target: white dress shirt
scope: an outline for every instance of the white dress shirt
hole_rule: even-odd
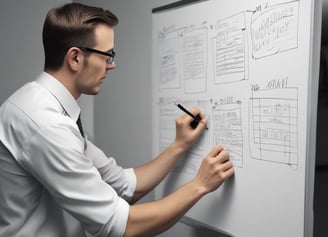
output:
[[[113,158],[109,158],[98,148],[80,134],[76,121],[80,113],[80,109],[75,99],[61,83],[50,75],[44,72],[36,80],[23,86],[4,102],[0,109],[0,236],[35,237],[59,237],[84,236],[84,230],[95,236],[122,236],[125,230],[129,211],[129,205],[127,201],[132,198],[136,185],[136,179],[133,169],[123,169],[117,165]],[[79,225],[73,225],[72,220],[78,220]]]

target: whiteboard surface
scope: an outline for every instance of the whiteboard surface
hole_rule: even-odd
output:
[[[309,92],[311,83],[317,84],[317,78],[312,78],[312,57],[312,19],[314,12],[314,1],[270,1],[240,0],[218,1],[213,0],[185,6],[153,14],[153,63],[152,67],[153,89],[153,152],[155,156],[163,150],[175,139],[175,118],[182,113],[174,104],[179,102],[186,107],[199,106],[208,118],[208,128],[191,151],[180,160],[166,179],[156,190],[156,197],[160,198],[172,192],[195,176],[202,160],[215,144],[222,144],[229,152],[235,168],[235,175],[216,191],[206,196],[185,215],[188,219],[233,236],[251,237],[306,236],[307,221],[312,221],[309,208],[307,191],[314,177],[308,177],[315,157],[308,158],[309,126],[316,126],[308,118],[310,107],[317,95]]]

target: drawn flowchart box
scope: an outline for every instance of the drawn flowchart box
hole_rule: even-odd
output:
[[[298,163],[297,157],[298,143],[298,92],[297,88],[285,88],[283,89],[263,90],[253,91],[253,95],[250,99],[250,113],[249,120],[250,146],[251,156],[256,159],[292,165],[297,165]]]

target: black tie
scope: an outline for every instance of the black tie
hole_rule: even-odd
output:
[[[82,125],[80,115],[79,116],[76,122],[80,131],[81,134],[84,138],[84,134]]]

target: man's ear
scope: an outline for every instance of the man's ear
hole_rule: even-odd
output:
[[[74,71],[78,71],[80,68],[82,64],[83,58],[83,54],[80,49],[76,47],[73,47],[69,49],[66,54],[66,60],[69,68]]]

